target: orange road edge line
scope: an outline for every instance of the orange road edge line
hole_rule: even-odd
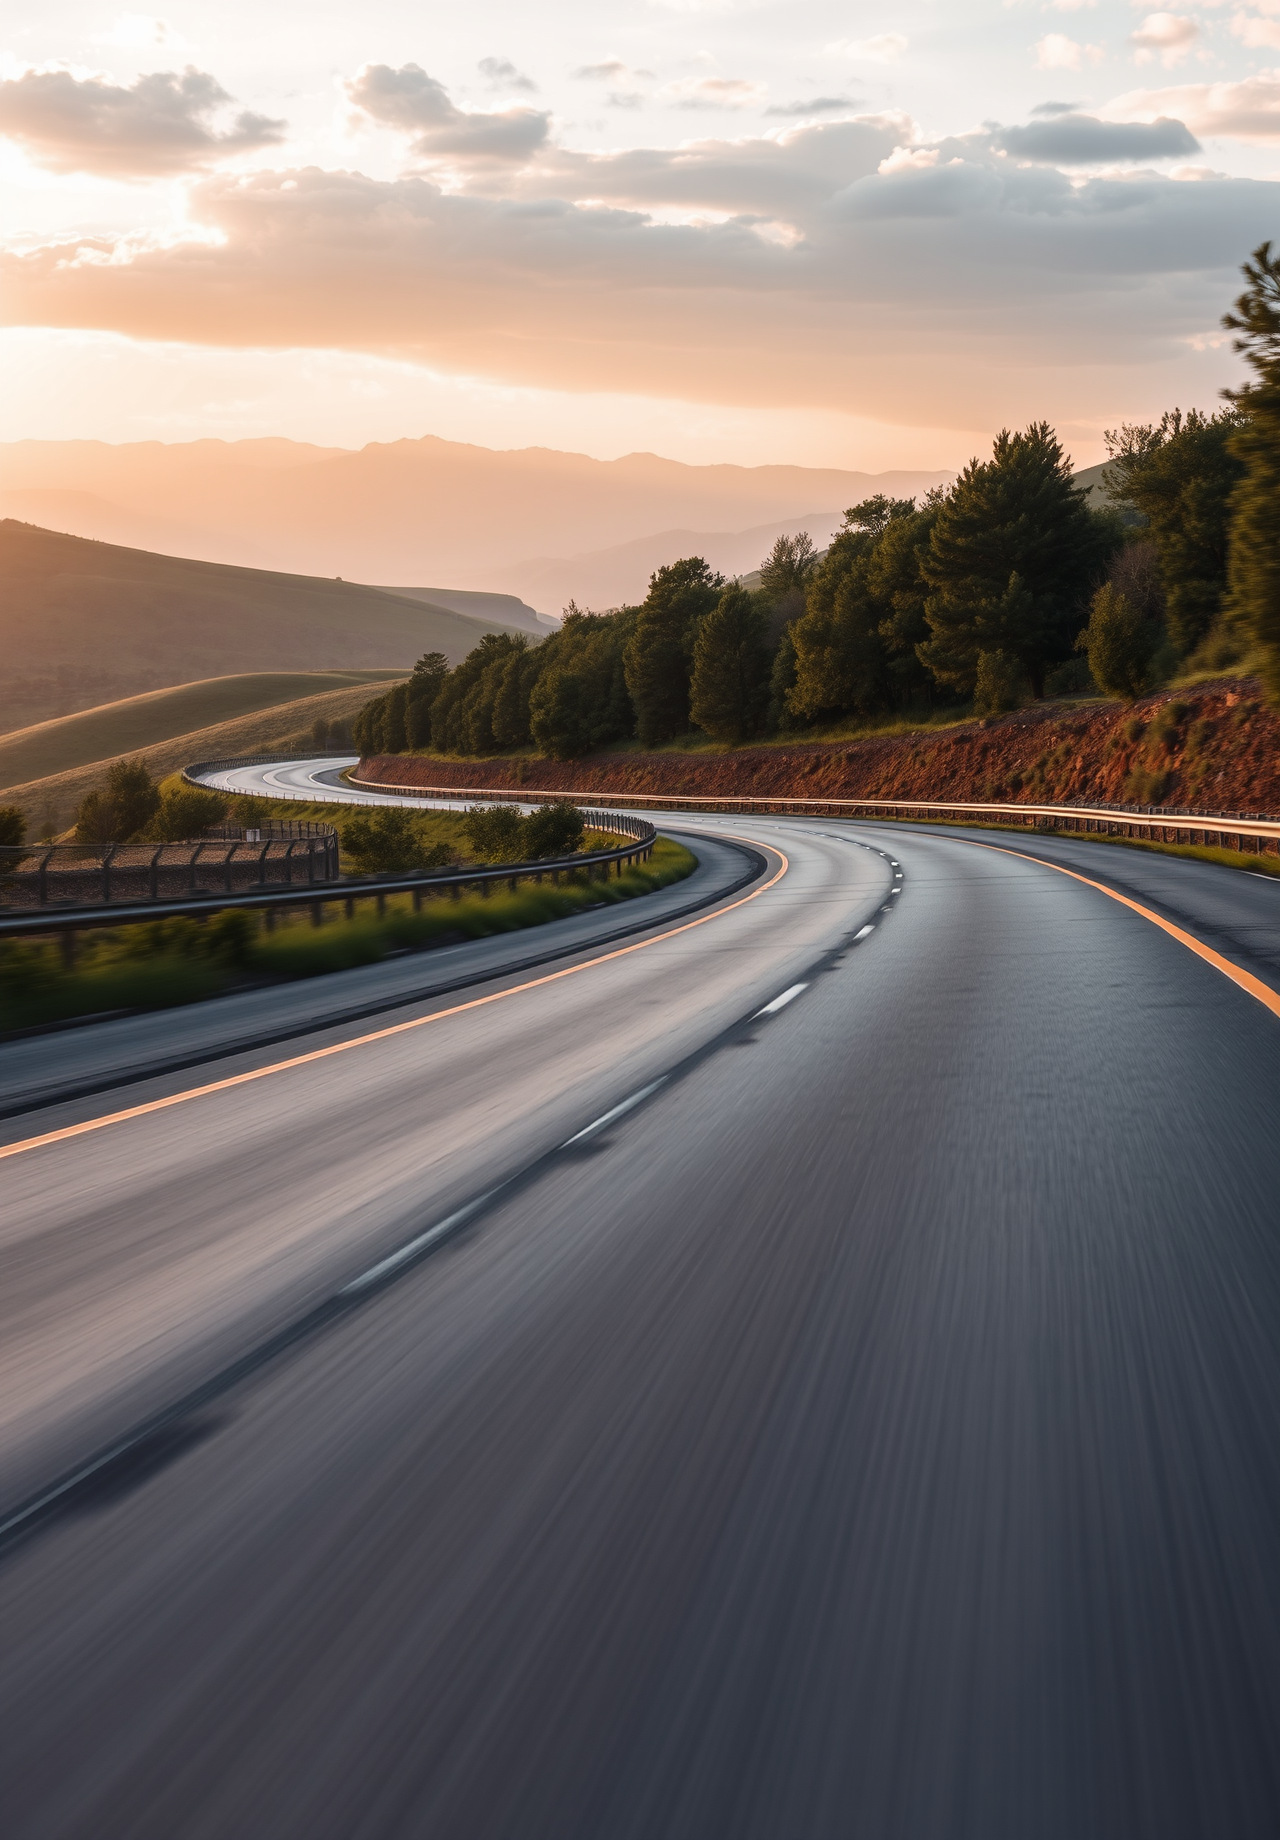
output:
[[[972,846],[1010,855],[1066,875],[1124,905],[1169,935],[1262,1004],[1280,1019],[1280,995],[1264,982],[1144,905],[1091,878],[1041,858],[1000,846],[964,839]]]
[[[753,847],[767,849],[780,858],[781,866],[768,882],[727,906],[658,935],[512,987],[291,1058],[109,1114],[0,1147],[0,1160],[64,1141],[315,1062],[541,987],[663,942],[715,920],[768,892],[790,869],[789,859],[780,849],[751,840]]]

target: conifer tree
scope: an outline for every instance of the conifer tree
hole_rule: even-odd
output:
[[[691,557],[661,568],[651,578],[649,591],[640,608],[625,653],[625,682],[636,713],[637,733],[645,746],[652,746],[685,733],[689,724],[689,673],[698,621],[715,606],[726,583],[701,557]]]
[[[921,571],[930,590],[925,607],[931,637],[916,648],[920,659],[938,680],[968,694],[975,685],[979,653],[1004,651],[1016,658],[1037,697],[1043,695],[1046,669],[1069,656],[1084,604],[1122,538],[1115,514],[1090,512],[1084,493],[1072,481],[1070,463],[1049,424],[1041,422],[1020,433],[1000,432],[990,462],[971,461],[939,506],[928,550],[921,558]]]
[[[1249,285],[1222,323],[1241,335],[1233,342],[1254,371],[1254,381],[1231,396],[1242,418],[1232,438],[1232,452],[1243,465],[1244,475],[1233,497],[1229,566],[1230,610],[1260,652],[1269,700],[1280,705],[1280,252],[1273,254],[1269,241],[1261,245],[1242,268]]]
[[[736,585],[727,588],[714,608],[699,622],[694,648],[691,687],[692,720],[717,740],[736,745],[760,731],[768,703],[770,662],[766,639],[766,614],[750,593]]]

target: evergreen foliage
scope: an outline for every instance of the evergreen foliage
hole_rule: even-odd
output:
[[[979,716],[994,716],[1017,709],[1023,704],[1026,680],[1021,664],[1010,652],[996,650],[980,652],[978,656],[973,703],[974,713]]]
[[[342,829],[342,850],[359,873],[386,873],[446,866],[453,858],[447,843],[431,844],[424,835],[421,821],[408,809],[388,806],[360,812],[346,820]]]
[[[846,511],[844,525],[809,581],[804,615],[790,628],[796,655],[795,679],[786,699],[791,714],[812,719],[824,714],[851,711],[866,714],[886,699],[886,658],[879,627],[891,610],[878,594],[872,580],[872,561],[892,523],[913,518],[913,500],[894,500],[878,495]]]
[[[767,618],[762,604],[736,584],[726,589],[713,609],[700,620],[694,645],[690,708],[693,721],[718,741],[736,745],[761,731],[769,699],[770,658],[766,640]]]
[[[1069,461],[1049,424],[1040,422],[1019,433],[1000,432],[990,462],[971,461],[938,507],[927,552],[921,557],[921,571],[929,589],[924,609],[931,636],[916,648],[919,659],[938,681],[967,693],[973,689],[981,652],[1003,650],[1016,658],[1037,697],[1042,696],[1047,668],[1069,656],[1081,611],[1122,537],[1115,514],[1091,512],[1083,492],[1072,483]]]
[[[0,807],[0,846],[13,847],[22,845],[26,840],[27,824],[25,816],[19,806],[10,805]]]
[[[79,807],[74,841],[95,848],[128,841],[141,832],[158,811],[161,801],[160,793],[148,770],[144,759],[114,761],[108,769],[102,789],[89,793]]]
[[[1242,418],[1232,409],[1209,417],[1195,409],[1185,413],[1177,409],[1165,413],[1158,424],[1129,425],[1105,433],[1111,461],[1106,477],[1114,496],[1140,514],[1157,552],[1169,634],[1179,657],[1187,658],[1220,618],[1226,588],[1231,497],[1244,471],[1233,445]]]
[[[1261,245],[1242,269],[1249,285],[1222,323],[1240,335],[1233,343],[1254,371],[1254,381],[1232,396],[1240,419],[1231,439],[1231,452],[1244,471],[1233,496],[1229,574],[1231,617],[1242,625],[1261,655],[1265,683],[1270,701],[1280,705],[1280,257],[1268,242]]]
[[[1089,623],[1077,640],[1077,649],[1087,654],[1090,675],[1101,693],[1131,702],[1152,687],[1153,666],[1161,641],[1161,628],[1109,580],[1094,595]]]
[[[691,557],[659,569],[651,578],[649,591],[638,612],[624,656],[625,682],[635,710],[637,734],[647,748],[685,734],[690,724],[689,669],[699,621],[716,605],[725,582],[701,557]]]

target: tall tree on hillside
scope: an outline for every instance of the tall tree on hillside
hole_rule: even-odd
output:
[[[691,557],[661,568],[651,577],[649,591],[640,608],[625,654],[625,682],[636,713],[637,731],[644,746],[653,746],[686,732],[689,725],[689,674],[698,621],[717,604],[725,580],[700,557]]]
[[[1020,433],[1000,432],[990,462],[971,461],[939,506],[927,553],[921,557],[921,572],[929,588],[925,610],[931,636],[916,648],[919,657],[937,680],[967,694],[974,688],[980,653],[1002,651],[1019,663],[1036,697],[1043,695],[1046,669],[1070,656],[1082,609],[1123,535],[1115,514],[1091,512],[1084,493],[1073,484],[1070,463],[1049,424],[1041,422]]]
[[[1232,436],[1232,452],[1245,471],[1233,497],[1229,571],[1231,612],[1262,654],[1264,675],[1270,701],[1280,705],[1280,257],[1267,241],[1242,268],[1249,285],[1223,323],[1241,335],[1233,343],[1253,369],[1255,381],[1232,396],[1242,421]]]
[[[151,777],[144,758],[114,761],[107,771],[102,788],[87,795],[79,808],[75,837],[76,842],[99,848],[113,842],[125,842],[143,830],[159,809],[161,797],[158,787]]]
[[[906,705],[929,697],[933,681],[918,657],[917,647],[930,637],[925,611],[928,586],[922,573],[922,561],[927,551],[943,493],[932,493],[919,511],[901,511],[886,520],[880,537],[867,561],[867,585],[881,612],[878,633],[883,650],[886,679],[895,700]],[[900,507],[908,501],[893,501]]]
[[[1111,460],[1105,476],[1112,495],[1139,513],[1157,550],[1169,633],[1179,657],[1188,656],[1218,621],[1226,590],[1230,500],[1244,470],[1231,445],[1242,419],[1234,409],[1207,416],[1198,410],[1165,412],[1159,424],[1125,425],[1104,435]]]
[[[536,655],[542,665],[530,695],[530,729],[540,751],[555,759],[572,759],[634,733],[635,715],[625,681],[624,654],[638,616],[638,609],[624,608],[610,614],[592,614],[569,604],[560,631],[543,642]]]
[[[442,652],[431,652],[421,656],[414,666],[408,685],[405,724],[408,748],[423,749],[431,745],[430,711],[449,673],[448,659]]]
[[[869,575],[872,559],[891,524],[914,514],[914,501],[876,496],[846,511],[844,525],[809,580],[805,614],[789,628],[796,655],[795,681],[786,698],[789,711],[810,720],[823,714],[870,711],[883,696],[885,685],[885,655],[878,629],[886,611],[872,587]]]
[[[691,714],[694,722],[717,740],[735,745],[760,731],[768,703],[770,660],[766,639],[767,618],[763,605],[737,584],[726,589],[715,606],[699,623],[694,649],[691,685]]]
[[[498,692],[495,672],[485,690],[472,700],[471,695],[490,668],[528,646],[525,638],[503,633],[486,633],[478,644],[445,679],[431,706],[430,723],[433,749],[440,752],[463,754],[478,751],[485,745],[492,745],[491,714],[493,697]],[[486,695],[490,690],[492,694],[486,706]]]

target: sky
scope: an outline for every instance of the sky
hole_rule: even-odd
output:
[[[785,0],[510,0],[177,4],[161,16],[63,0],[9,7],[0,52],[0,439],[181,440],[275,435],[345,447],[432,434],[493,447],[563,447],[605,458],[644,449],[684,460],[882,468],[960,466],[1002,427],[1051,420],[1080,466],[1104,457],[1104,429],[1179,405],[1210,408],[1240,368],[1218,321],[1238,289],[1240,260],[1280,229],[1280,0],[1205,0],[1176,13],[1119,0]]]

